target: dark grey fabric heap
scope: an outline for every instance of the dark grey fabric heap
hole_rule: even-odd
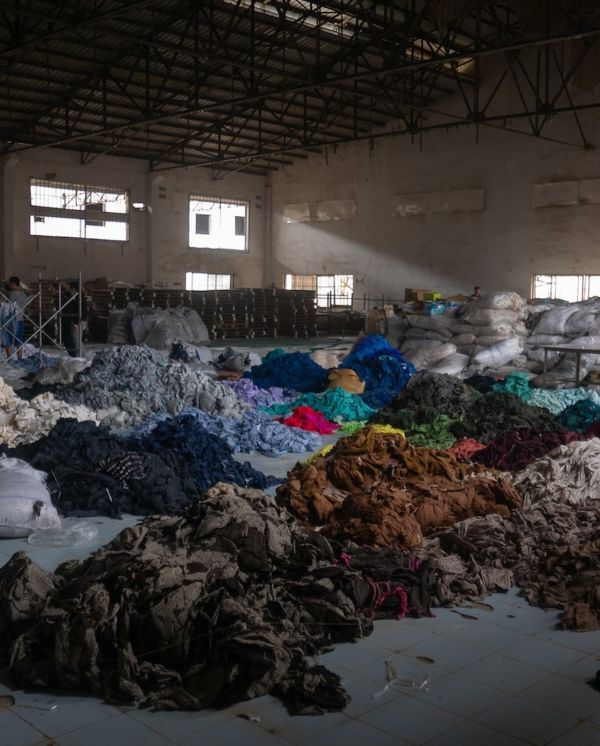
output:
[[[476,597],[499,590],[507,590],[513,583],[520,587],[525,598],[533,605],[562,610],[559,626],[566,629],[591,630],[600,629],[600,506],[599,500],[587,499],[575,505],[552,500],[545,500],[521,511],[514,511],[509,518],[493,515],[472,518],[456,524],[438,535],[426,538],[423,553],[435,578],[431,588],[434,604],[456,603],[466,598]]]
[[[187,406],[192,405],[209,413],[232,417],[240,417],[248,409],[247,405],[240,401],[231,389],[203,373],[195,371],[180,362],[171,361],[156,351],[144,346],[124,346],[100,351],[95,354],[91,366],[78,375],[72,384],[53,389],[56,396],[70,403],[86,403],[90,408],[97,410],[101,421],[114,427],[127,427],[144,421],[154,413],[176,414]]]
[[[371,633],[372,624],[358,609],[368,606],[372,589],[362,575],[336,563],[329,543],[316,533],[302,531],[285,510],[277,507],[273,498],[260,491],[219,483],[179,516],[150,516],[139,525],[122,531],[115,539],[83,562],[67,561],[53,574],[42,571],[23,553],[16,553],[0,572],[0,650],[10,661],[10,677],[17,686],[87,690],[114,703],[137,703],[164,709],[196,709],[225,705],[271,692],[281,696],[293,713],[313,714],[343,708],[349,699],[336,675],[319,666],[310,667],[305,658],[336,642],[353,640]]]

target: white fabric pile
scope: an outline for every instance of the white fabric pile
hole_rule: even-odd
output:
[[[426,368],[435,372],[459,374],[471,364],[479,368],[499,368],[520,357],[523,350],[527,330],[523,322],[525,315],[525,301],[516,293],[507,291],[494,293],[466,304],[457,310],[431,316],[414,315],[408,317],[409,328],[405,333],[401,349],[402,353],[420,369]]]
[[[163,309],[144,307],[139,307],[131,303],[125,310],[111,310],[109,317],[109,330],[108,341],[112,344],[122,344],[132,341],[136,344],[142,344],[160,350],[169,349],[174,342],[186,343],[196,345],[206,343],[209,339],[208,330],[199,315],[194,309],[183,306],[173,309]]]
[[[72,418],[82,421],[90,420],[95,422],[99,422],[97,413],[80,404],[69,404],[56,398],[52,393],[45,393],[33,398],[30,402],[20,399],[13,390],[4,380],[0,379],[0,444],[10,447],[23,443],[32,442],[47,434],[61,418]]]
[[[588,441],[576,442],[561,446],[550,454],[533,463],[517,474],[514,480],[514,486],[523,495],[525,507],[544,500],[575,504],[587,499],[600,499],[600,439],[595,438]]]
[[[22,460],[2,456],[0,460],[0,538],[14,538],[27,536],[36,529],[51,529],[60,527],[60,519],[53,505],[45,483],[46,475],[42,472],[34,469]]]

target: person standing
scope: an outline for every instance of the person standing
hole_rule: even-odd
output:
[[[22,359],[24,336],[24,317],[23,310],[28,301],[28,294],[22,289],[20,278],[15,275],[10,277],[7,288],[8,292],[8,297],[11,302],[15,303],[18,308],[18,312],[16,318],[16,328],[13,337],[18,359]]]
[[[79,310],[78,283],[74,280],[68,280],[60,282],[61,293],[60,294],[60,302],[62,309],[60,316],[62,343],[68,353],[72,357],[78,356],[78,345],[75,336],[75,328],[79,321]],[[84,294],[82,294],[81,303],[81,321],[87,320],[87,302]],[[53,284],[55,299],[55,307],[59,310],[59,294],[58,294],[59,282],[58,281]]]

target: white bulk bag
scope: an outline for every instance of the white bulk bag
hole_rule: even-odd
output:
[[[514,337],[504,340],[481,352],[474,356],[474,363],[483,368],[491,367],[496,368],[506,365],[522,353],[523,347],[522,339],[518,337]]]
[[[60,519],[53,505],[45,483],[46,476],[43,472],[36,470],[20,459],[0,457],[0,538],[15,538],[28,536],[32,531],[42,528],[56,528],[60,526]]]

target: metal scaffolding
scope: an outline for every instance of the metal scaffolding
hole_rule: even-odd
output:
[[[69,306],[69,310],[72,314],[72,304],[76,300],[77,308],[77,320],[73,323],[77,328],[77,353],[80,357],[83,351],[82,336],[82,318],[83,290],[82,275],[80,271],[78,279],[78,288],[65,300],[63,296],[63,284],[67,280],[54,278],[51,282],[57,286],[56,295],[52,294],[52,298],[55,308],[54,312],[48,316],[44,316],[44,299],[45,295],[44,282],[40,274],[38,278],[36,291],[28,296],[26,303],[22,308],[14,310],[0,325],[0,336],[13,336],[12,331],[16,319],[22,312],[24,321],[28,321],[33,330],[21,343],[10,344],[11,354],[0,362],[0,367],[11,361],[30,343],[37,345],[37,352],[41,362],[44,345],[59,349],[64,353],[68,352],[63,344],[62,324],[65,310]],[[9,296],[0,290],[0,304],[12,303]],[[55,338],[49,331],[56,321],[58,332]],[[38,313],[34,316],[26,312],[27,308]]]
[[[496,128],[588,149],[593,142],[581,113],[600,107],[600,101],[593,91],[597,82],[600,8],[590,0],[507,0],[503,2],[424,0],[334,0],[319,3],[306,0],[174,0],[130,2],[123,0],[68,0],[0,0],[0,135],[5,153],[54,145],[79,151],[84,164],[103,153],[147,159],[153,171],[197,165],[213,168],[216,175],[238,170],[261,174],[347,141],[404,135],[420,141],[426,132],[471,127],[476,141],[482,128]],[[567,134],[553,131],[556,120],[570,122]]]

